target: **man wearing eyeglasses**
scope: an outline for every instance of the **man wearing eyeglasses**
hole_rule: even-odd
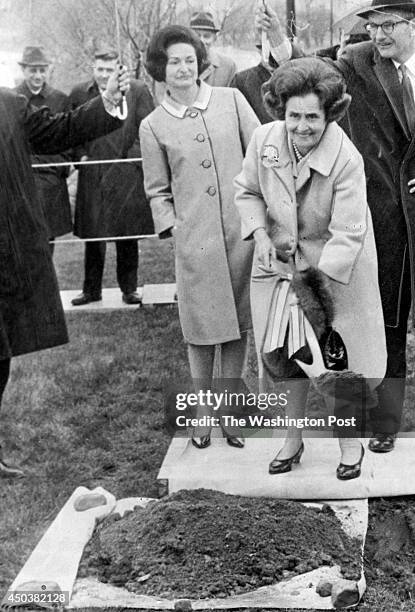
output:
[[[379,389],[379,406],[371,412],[371,425],[373,434],[368,447],[374,452],[388,452],[393,450],[396,436],[400,428],[406,376],[406,348],[407,328],[411,299],[415,299],[415,92],[415,0],[406,2],[374,0],[368,8],[355,13],[366,21],[371,40],[346,47],[344,54],[335,61],[329,60],[344,76],[352,101],[347,117],[350,136],[364,158],[367,181],[368,200],[373,220],[378,254],[379,280],[385,321],[388,358],[386,377]],[[266,30],[275,27],[276,14],[268,8],[257,11],[256,25]],[[286,43],[284,38],[278,48],[279,56]]]

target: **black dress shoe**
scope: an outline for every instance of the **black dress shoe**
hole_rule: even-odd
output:
[[[232,436],[228,435],[227,437],[226,435],[226,440],[229,445],[236,448],[244,448],[245,444],[245,442],[243,438],[235,436]]]
[[[203,449],[207,448],[210,444],[211,442],[211,438],[210,433],[206,435],[201,437],[198,437],[192,436],[192,445],[199,449]]]
[[[25,476],[24,472],[20,469],[14,466],[12,466],[8,464],[2,460],[0,460],[0,478],[6,478],[17,479],[22,478]]]
[[[279,460],[277,456],[269,465],[269,474],[278,474],[285,473],[291,471],[293,464],[298,464],[304,451],[304,443],[302,442],[297,452],[291,457],[287,459]]]
[[[132,305],[142,304],[141,303],[142,301],[140,297],[137,292],[131,292],[129,293],[123,293],[122,296],[122,301],[127,304]]]
[[[352,465],[348,465],[346,464],[340,463],[337,468],[336,473],[337,478],[342,481],[354,479],[359,477],[361,473],[361,466],[363,459],[365,451],[364,450],[363,445],[361,445],[361,456],[359,460],[356,464]]]
[[[82,292],[76,297],[71,300],[72,305],[74,306],[78,306],[85,305],[91,302],[94,302],[102,300],[102,296],[99,292],[99,294],[93,294]]]
[[[370,439],[368,447],[372,452],[379,453],[385,453],[390,452],[394,449],[395,441],[395,435],[391,434],[385,434],[377,433]]]

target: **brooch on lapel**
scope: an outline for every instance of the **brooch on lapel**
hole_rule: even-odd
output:
[[[278,167],[279,165],[279,151],[277,147],[269,144],[264,146],[263,151],[261,157],[262,164],[267,168]]]

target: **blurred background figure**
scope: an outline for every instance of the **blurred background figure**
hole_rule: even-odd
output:
[[[22,58],[19,64],[22,70],[24,80],[15,88],[16,92],[25,96],[34,107],[39,108],[45,105],[53,113],[63,112],[69,110],[69,100],[67,95],[59,90],[52,88],[49,84],[51,61],[46,55],[43,47],[35,46],[26,46],[23,52]],[[65,167],[56,167],[52,168],[41,168],[35,169],[35,181],[46,223],[48,240],[52,240],[56,237],[63,235],[72,231],[72,225],[70,205],[66,179],[69,173],[69,169]],[[32,155],[32,164],[64,162],[70,160],[70,153],[55,155]],[[54,245],[50,244],[52,253]]]
[[[236,72],[236,64],[231,58],[218,53],[214,47],[219,30],[214,21],[212,14],[208,12],[197,12],[192,15],[189,26],[199,37],[205,46],[207,53],[207,62],[200,75],[200,79],[212,86],[230,86],[232,80]]]
[[[81,238],[91,238],[151,234],[154,230],[150,209],[144,192],[142,166],[140,162],[80,166],[76,199],[74,233]],[[126,94],[128,116],[121,128],[108,135],[89,142],[76,152],[77,159],[84,160],[139,158],[141,154],[138,132],[141,120],[154,109],[152,97],[146,85],[140,80],[131,80],[130,89]],[[92,79],[76,86],[70,94],[70,107],[75,108],[88,101],[104,90],[109,78],[118,67],[118,54],[114,49],[102,48],[95,52]],[[86,242],[85,249],[83,292],[71,301],[75,306],[101,300],[101,291],[106,249],[106,242]],[[140,298],[136,292],[139,255],[137,240],[115,240],[117,261],[117,278],[124,302],[128,304],[140,304]]]

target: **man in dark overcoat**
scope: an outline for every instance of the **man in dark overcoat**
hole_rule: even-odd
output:
[[[93,238],[153,234],[154,228],[150,208],[144,192],[142,162],[132,162],[84,166],[80,166],[76,199],[74,233],[81,238]],[[127,97],[128,117],[121,128],[108,135],[87,143],[77,151],[77,158],[85,160],[140,158],[141,154],[138,132],[141,120],[153,110],[154,106],[150,92],[142,81],[132,79]],[[123,301],[128,304],[138,304],[141,300],[136,292],[139,250],[137,240],[115,240],[117,260],[117,278],[122,294]],[[71,301],[73,305],[81,305],[101,299],[101,288],[105,259],[106,243],[100,241],[85,243],[84,282],[82,293]],[[109,76],[117,67],[117,52],[110,49],[100,49],[95,54],[92,79],[75,87],[70,94],[70,104],[73,109],[94,97],[105,87]]]
[[[269,62],[262,61],[257,65],[239,72],[235,74],[230,86],[239,90],[245,97],[255,112],[259,120],[263,124],[273,121],[273,119],[266,109],[263,100],[261,89],[262,85],[270,79],[274,70],[278,65],[270,54]]]
[[[111,78],[104,93],[76,111],[52,115],[46,108],[38,109],[32,108],[26,98],[9,89],[0,88],[0,324],[0,402],[9,376],[11,357],[67,343],[67,331],[55,274],[48,243],[48,237],[31,167],[30,154],[53,154],[81,144],[119,127],[119,120],[111,116],[121,96],[119,91],[128,89],[129,79],[125,70],[121,68]],[[0,448],[0,476],[11,477],[22,475],[22,471],[7,464],[3,459]]]
[[[16,92],[25,96],[33,106],[39,108],[46,105],[53,114],[69,110],[69,100],[67,95],[61,91],[51,87],[48,82],[50,71],[50,61],[42,47],[29,46],[24,49],[20,64],[24,79],[16,88]],[[69,197],[66,179],[69,173],[66,167],[35,168],[35,181],[43,210],[48,230],[48,236],[50,240],[72,231],[72,223]],[[32,164],[56,163],[70,161],[70,155],[60,155],[32,156]],[[50,247],[53,253],[53,242]]]
[[[367,194],[374,225],[378,256],[379,280],[384,315],[388,357],[386,377],[379,389],[379,405],[371,414],[373,435],[368,447],[375,452],[388,452],[393,450],[396,436],[400,428],[405,387],[407,326],[411,302],[415,296],[415,254],[414,250],[415,232],[415,106],[414,98],[415,84],[415,0],[405,2],[373,0],[369,8],[356,13],[367,22],[371,41],[348,46],[340,57],[332,63],[344,76],[352,101],[348,114],[351,138],[364,158],[367,181]],[[262,14],[260,21],[265,30],[277,16],[269,12]]]

